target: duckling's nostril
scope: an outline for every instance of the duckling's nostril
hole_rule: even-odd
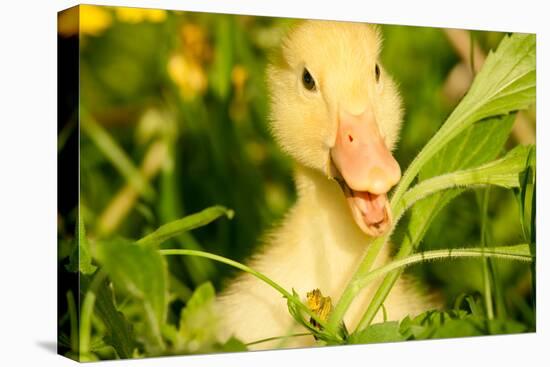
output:
[[[354,139],[353,138],[351,135],[348,135],[348,138],[350,142],[353,142]]]

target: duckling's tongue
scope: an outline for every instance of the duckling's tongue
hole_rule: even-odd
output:
[[[389,215],[389,208],[386,194],[375,194],[365,191],[355,191],[350,188],[346,195],[346,199],[351,210],[355,221],[363,231],[373,236],[378,236],[384,233],[388,228],[391,222]]]
[[[368,192],[360,192],[354,191],[354,197],[347,199],[353,201],[353,204],[359,208],[362,213],[364,219],[367,224],[375,224],[380,222],[384,220],[385,216],[385,208],[386,196],[385,194],[381,195],[372,194]]]

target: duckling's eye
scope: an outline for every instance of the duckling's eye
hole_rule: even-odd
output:
[[[306,68],[304,68],[302,76],[302,81],[304,86],[307,90],[314,91],[316,86],[315,87],[315,82],[313,78],[309,72]]]
[[[376,82],[379,82],[380,76],[380,68],[378,64],[376,64],[375,67],[375,76]]]

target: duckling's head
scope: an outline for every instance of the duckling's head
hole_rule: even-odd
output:
[[[271,94],[272,131],[282,148],[300,163],[318,171],[326,177],[335,179],[343,190],[355,221],[362,231],[371,236],[379,236],[389,228],[391,221],[390,209],[386,193],[399,181],[401,174],[400,167],[391,154],[399,133],[402,115],[401,101],[395,84],[379,62],[381,37],[377,28],[368,24],[324,21],[304,21],[294,28],[283,41],[281,49],[268,69],[268,82]]]

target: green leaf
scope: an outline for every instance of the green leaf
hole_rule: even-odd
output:
[[[116,307],[114,303],[114,296],[107,280],[105,280],[98,286],[95,303],[95,313],[104,324],[106,328],[104,339],[105,343],[112,346],[115,350],[121,359],[131,358],[133,350],[136,344],[135,337],[131,323],[126,318]]]
[[[501,319],[488,320],[483,316],[478,315],[462,310],[457,309],[444,312],[432,310],[423,313],[413,318],[407,317],[400,322],[400,333],[408,339],[422,340],[425,339],[450,338],[474,336],[504,334],[526,332],[528,327],[513,320]],[[477,305],[476,308],[480,308],[483,314],[482,307]]]
[[[477,75],[471,87],[466,95],[437,133],[426,145],[408,168],[395,191],[394,197],[400,198],[423,167],[431,161],[434,156],[454,138],[463,132],[476,122],[482,123],[489,117],[502,115],[525,108],[536,101],[536,40],[535,35],[514,34],[503,39],[496,51],[489,54],[482,69]]]
[[[491,119],[482,123],[476,124],[455,138],[420,171],[419,179],[422,180],[453,171],[473,167],[491,160],[499,153],[508,137],[516,115],[509,115],[504,117]],[[406,236],[402,245],[403,251],[411,247],[416,248],[420,240],[424,235],[432,221],[442,208],[463,191],[461,188],[438,193],[418,202],[412,209]]]
[[[495,158],[505,144],[514,123],[515,115],[509,115],[504,117],[494,118],[474,125],[447,144],[420,172],[419,177],[420,181],[445,173],[468,168],[485,163]],[[419,202],[412,208],[410,221],[407,227],[407,234],[401,248],[406,249],[411,247],[416,248],[432,221],[442,208],[463,191],[462,189],[455,189],[435,194]]]
[[[520,175],[529,168],[531,152],[535,148],[532,146],[518,146],[509,152],[502,158],[488,163],[475,168],[457,171],[428,179],[421,182],[406,192],[400,201],[396,206],[395,216],[398,217],[408,208],[421,199],[439,191],[454,188],[460,188],[473,187],[483,185],[494,185],[506,188],[515,188],[520,186],[522,180]]]
[[[218,349],[223,352],[238,352],[247,351],[248,349],[246,345],[241,341],[235,337],[231,337],[224,343],[220,345],[217,349]]]
[[[167,271],[165,262],[161,255],[154,249],[137,245],[131,241],[119,239],[98,243],[97,254],[99,259],[115,286],[124,290],[139,301],[143,307],[151,334],[161,348],[165,348],[160,334],[160,327],[166,318],[167,296]]]
[[[348,340],[348,344],[354,344],[377,343],[398,341],[407,340],[400,332],[400,328],[399,323],[395,321],[390,321],[392,322],[387,322],[376,324],[371,325],[365,329],[355,333],[351,334]]]
[[[495,53],[490,52],[482,69],[476,77],[462,105],[464,110],[456,113],[468,113],[473,121],[526,108],[535,101],[536,95],[536,36],[532,34],[514,34],[505,38],[500,43]]]
[[[145,246],[159,244],[173,237],[196,228],[204,226],[224,215],[231,219],[235,215],[233,211],[222,206],[214,206],[203,210],[202,211],[168,223],[160,227],[155,231],[137,241],[138,244]]]
[[[97,267],[92,264],[92,259],[89,252],[89,245],[87,240],[85,228],[83,219],[82,215],[78,215],[77,234],[76,238],[78,242],[74,247],[69,259],[69,264],[66,265],[66,269],[71,272],[80,272],[86,275],[92,274],[96,271]]]
[[[214,310],[215,290],[211,283],[207,282],[198,287],[194,292],[186,306],[181,313],[179,328],[179,334],[183,344],[182,347],[188,352],[193,353],[210,349],[216,343],[216,334],[218,322],[216,314]]]

